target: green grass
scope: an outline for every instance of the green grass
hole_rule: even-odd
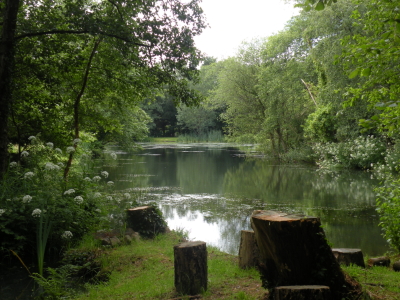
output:
[[[375,267],[363,269],[363,268],[356,266],[349,266],[347,267],[343,266],[344,271],[359,282],[362,286],[364,291],[372,297],[372,299],[380,299],[391,300],[400,299],[400,272],[394,272],[391,268],[385,267]]]
[[[175,290],[174,283],[174,269],[173,246],[180,242],[179,237],[173,233],[158,236],[155,240],[141,240],[130,245],[114,248],[102,258],[104,268],[111,271],[110,281],[96,285],[87,285],[87,292],[73,299],[167,299],[179,297]],[[220,252],[217,248],[208,247],[208,290],[202,295],[202,299],[260,299],[266,292],[261,286],[258,273],[255,269],[243,270],[238,267],[237,257]]]
[[[176,137],[149,137],[149,142],[158,143],[176,143],[178,138]]]

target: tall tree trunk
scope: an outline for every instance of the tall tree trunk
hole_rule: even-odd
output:
[[[79,108],[81,100],[87,85],[87,83],[89,76],[89,72],[91,68],[92,61],[99,45],[101,41],[101,38],[96,41],[95,42],[91,53],[87,64],[83,78],[82,83],[81,89],[76,98],[74,104],[74,139],[79,139],[80,135],[79,136],[80,131],[79,122]],[[74,152],[71,152],[68,159],[67,164],[64,170],[64,178],[65,180],[68,176],[69,171],[72,164],[72,163]],[[73,146],[76,150],[78,143],[74,142]]]
[[[20,0],[5,0],[5,6],[2,12],[2,19],[3,23],[0,38],[0,179],[2,178],[7,169],[8,155],[8,120],[11,108],[12,96],[11,86],[12,80],[15,50],[15,40],[14,38],[16,29],[18,9],[19,11]]]

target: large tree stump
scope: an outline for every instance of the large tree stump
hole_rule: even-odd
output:
[[[328,286],[313,285],[311,286],[281,286],[274,288],[274,289],[269,298],[271,300],[328,300],[332,299],[330,289]]]
[[[239,267],[243,269],[254,267],[258,265],[258,248],[255,240],[254,231],[250,230],[242,230],[241,233],[241,238],[239,250]]]
[[[195,295],[207,290],[207,283],[208,279],[207,270],[207,252],[206,243],[201,241],[196,241],[194,242],[185,242],[178,245],[174,246],[174,257],[175,279],[175,285],[177,292],[186,295]]]
[[[160,213],[158,209],[152,206],[142,206],[127,210],[127,225],[142,236],[144,237],[151,238],[160,233],[165,233],[167,226]]]
[[[363,256],[361,249],[338,248],[333,248],[332,251],[335,257],[339,264],[342,264],[348,266],[352,264],[365,268],[365,264]]]
[[[358,283],[347,281],[326,240],[325,234],[321,226],[319,218],[296,215],[290,215],[273,211],[254,211],[251,220],[252,226],[260,254],[260,263],[259,268],[263,287],[271,289],[277,286],[308,285],[321,285],[328,286],[332,292],[332,299],[352,298],[350,294],[357,294],[361,292],[361,287]]]

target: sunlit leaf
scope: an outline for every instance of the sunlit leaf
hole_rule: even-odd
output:
[[[370,68],[366,68],[361,71],[361,76],[363,76],[368,77],[371,73],[371,68],[369,67]]]
[[[321,0],[320,0],[315,7],[315,10],[319,11],[324,9],[325,7],[325,5],[323,1]]]
[[[360,72],[360,69],[357,69],[353,71],[349,74],[349,79],[352,79],[358,76]]]

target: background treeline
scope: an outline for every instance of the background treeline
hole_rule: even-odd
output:
[[[303,8],[302,12],[288,22],[284,30],[272,36],[243,43],[236,56],[220,61],[208,58],[201,68],[200,83],[193,85],[205,98],[198,107],[181,106],[175,112],[168,97],[159,97],[150,110],[145,108],[153,118],[151,133],[155,135],[171,135],[187,131],[198,134],[205,131],[222,129],[228,141],[243,143],[258,143],[263,152],[282,159],[301,161],[317,161],[331,165],[366,169],[377,163],[384,163],[385,159],[393,159],[398,137],[398,117],[399,37],[400,29],[398,4],[394,1],[367,1],[341,0],[328,6],[319,4],[325,1],[298,1]],[[168,113],[155,116],[160,110]],[[393,150],[388,154],[387,149]]]

